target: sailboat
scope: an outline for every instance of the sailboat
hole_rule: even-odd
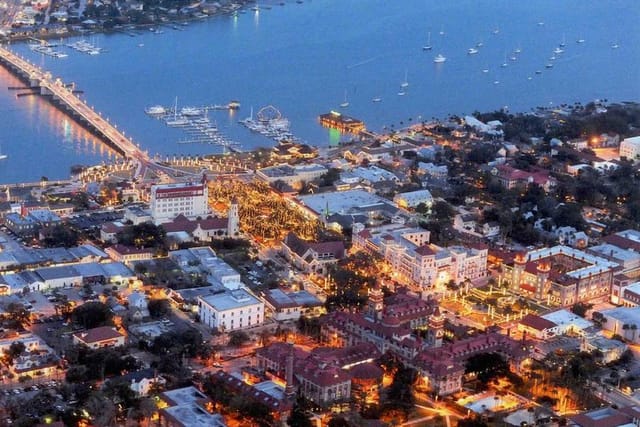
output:
[[[564,33],[563,35],[562,42],[559,43],[559,47],[562,48],[564,48],[566,45],[566,38]]]
[[[423,46],[423,50],[425,51],[429,51],[432,50],[431,39],[431,32],[428,32],[428,37],[426,45]]]
[[[373,99],[372,97],[372,102],[377,103],[382,101],[382,98],[380,97],[374,97]]]
[[[445,58],[442,54],[438,54],[434,59],[434,63],[444,63],[446,60],[446,56]]]
[[[4,154],[1,150],[1,145],[0,147],[0,160],[3,160],[8,158],[8,155]]]
[[[166,123],[169,126],[181,126],[185,125],[189,123],[188,120],[183,117],[182,116],[178,117],[178,107],[177,105],[178,99],[176,96],[175,100],[174,109],[174,115],[172,120],[167,120]]]
[[[400,85],[401,88],[405,88],[409,86],[408,79],[408,72],[409,71],[405,70],[405,78],[403,82]]]
[[[347,99],[347,92],[345,89],[344,96],[344,102],[343,102],[339,105],[341,108],[345,108],[349,106],[349,103]]]

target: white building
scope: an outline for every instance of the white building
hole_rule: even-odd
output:
[[[620,144],[620,149],[619,153],[620,157],[625,157],[630,160],[637,160],[640,156],[640,135],[635,137],[629,138],[624,139]]]
[[[393,200],[398,206],[405,208],[414,208],[423,203],[429,208],[433,205],[433,198],[431,194],[428,190],[417,190],[419,191],[414,191],[402,193],[396,195]]]
[[[157,224],[169,221],[181,214],[188,218],[194,218],[199,216],[204,217],[209,213],[208,198],[208,187],[204,176],[200,183],[183,183],[159,185],[155,185],[151,187],[151,193],[150,208],[153,221]]]
[[[471,281],[485,276],[487,269],[486,265],[488,252],[486,247],[470,248],[459,246],[454,246],[443,248],[429,243],[429,232],[423,229],[411,228],[396,224],[387,226],[365,229],[362,224],[354,224],[352,238],[354,248],[360,249],[381,255],[390,266],[395,274],[400,278],[422,287],[432,287],[438,285],[444,285],[451,280],[455,283],[459,284],[467,280]]]
[[[199,315],[201,322],[211,328],[216,328],[222,331],[229,331],[247,328],[263,324],[264,318],[264,303],[260,301],[251,293],[245,289],[237,289],[217,294],[198,297]]]
[[[273,183],[277,181],[281,181],[292,187],[304,182],[309,182],[319,178],[328,172],[328,169],[321,165],[313,163],[292,166],[287,164],[281,164],[260,169],[256,171],[256,176],[268,183]]]

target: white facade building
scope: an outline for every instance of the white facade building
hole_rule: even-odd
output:
[[[425,230],[396,225],[365,229],[360,223],[353,226],[353,247],[381,255],[400,278],[422,287],[433,287],[437,285],[444,285],[451,280],[458,285],[467,280],[473,280],[486,276],[486,270],[488,249],[484,248],[470,248],[459,246],[444,248],[429,243],[429,232]]]
[[[217,294],[199,297],[197,298],[198,302],[200,321],[211,328],[216,328],[222,331],[231,331],[261,325],[264,320],[264,303],[260,301],[251,293],[245,289],[237,289]]]
[[[181,214],[188,218],[204,217],[209,213],[208,198],[208,186],[204,177],[200,183],[184,183],[160,185],[155,185],[151,187],[150,204],[151,215],[155,223],[158,224],[169,221]]]
[[[418,190],[404,193],[400,193],[395,196],[393,200],[398,206],[405,208],[415,208],[423,202],[429,209],[433,203],[433,198],[431,194],[428,190]]]
[[[620,144],[620,149],[619,153],[620,157],[625,157],[630,160],[635,160],[640,158],[640,135],[635,137],[629,138],[624,139]]]

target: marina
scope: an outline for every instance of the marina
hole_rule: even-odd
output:
[[[178,108],[178,100],[177,97],[173,107],[167,107],[159,105],[152,106],[145,109],[145,113],[149,116],[162,121],[169,127],[180,129],[187,134],[187,138],[177,141],[178,144],[203,144],[214,145],[222,147],[224,152],[240,152],[240,144],[232,140],[219,131],[217,124],[211,122],[209,118],[209,111],[230,110],[237,110],[241,104],[237,101],[232,101],[227,104],[214,104],[205,106],[193,107],[189,106]]]
[[[255,120],[253,116],[253,107],[251,110],[251,114],[248,118],[238,121],[243,125],[250,130],[278,142],[285,140],[295,142],[300,142],[300,139],[294,136],[290,131],[290,123],[288,119],[283,117],[279,110],[275,106],[269,105],[261,109],[257,114]]]

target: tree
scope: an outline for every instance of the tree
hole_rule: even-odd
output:
[[[311,427],[314,425],[311,421],[307,412],[304,408],[304,398],[299,395],[296,400],[293,407],[291,414],[287,420],[287,424],[292,427]]]
[[[475,373],[479,381],[484,385],[494,378],[507,375],[509,372],[509,366],[506,360],[499,353],[479,353],[472,356],[467,360],[465,367],[465,373]]]
[[[77,232],[66,225],[58,224],[46,230],[45,237],[42,241],[44,246],[49,247],[69,247],[76,246],[78,242],[79,236]]]
[[[73,322],[82,325],[84,328],[89,329],[105,325],[110,324],[113,317],[113,313],[103,302],[92,301],[81,305],[75,308],[72,313],[72,318]]]
[[[14,341],[9,347],[9,348],[4,350],[7,365],[12,365],[14,360],[20,356],[24,352],[26,348],[22,341]]]
[[[585,318],[586,316],[587,311],[593,307],[593,304],[584,303],[582,302],[578,302],[571,307],[571,312],[572,312],[578,316]]]
[[[246,332],[242,331],[233,331],[229,334],[229,338],[228,345],[235,347],[239,347],[241,346],[250,340],[250,338]]]
[[[14,302],[8,304],[6,310],[8,318],[19,325],[23,325],[24,324],[29,323],[31,314],[29,310],[27,310],[23,304],[19,303],[12,303]]]
[[[413,387],[418,377],[418,375],[415,369],[402,366],[397,369],[394,375],[393,380],[387,391],[386,397],[388,405],[403,410],[407,415],[415,403],[415,397]]]
[[[151,299],[148,303],[148,308],[150,316],[156,318],[162,317],[170,313],[171,310],[169,300],[165,298],[160,299]]]
[[[117,240],[122,244],[139,248],[160,247],[164,245],[166,234],[162,226],[157,226],[150,222],[146,222],[137,225],[129,226],[117,234]]]

